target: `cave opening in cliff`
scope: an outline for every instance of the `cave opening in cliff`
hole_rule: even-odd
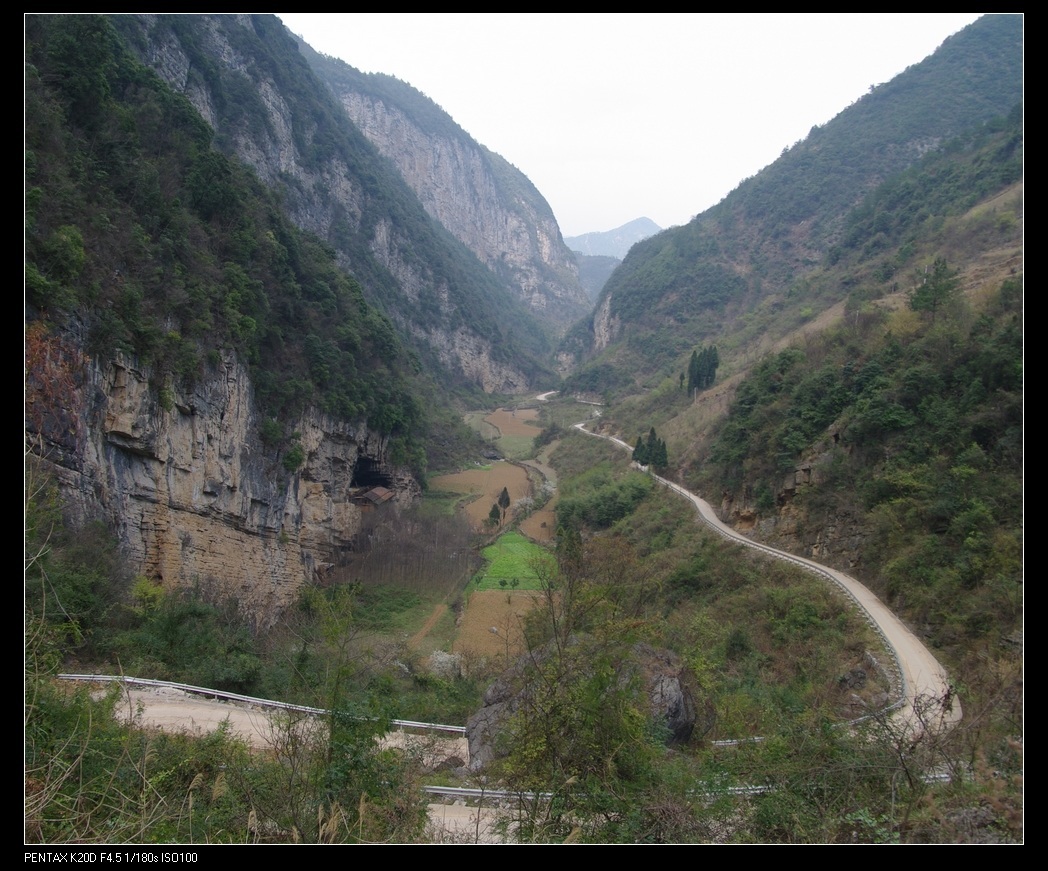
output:
[[[354,465],[351,486],[365,488],[378,486],[391,488],[393,484],[392,476],[388,475],[379,461],[363,455],[359,455]]]

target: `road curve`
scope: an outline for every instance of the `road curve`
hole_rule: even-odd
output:
[[[849,575],[811,560],[754,541],[721,522],[711,506],[699,496],[675,483],[657,475],[651,475],[655,480],[690,501],[696,508],[702,522],[722,536],[807,569],[831,581],[848,594],[865,613],[894,654],[899,674],[901,697],[896,706],[916,730],[953,728],[962,718],[961,706],[952,689],[945,669],[905,624],[864,585]],[[584,422],[573,425],[581,432],[610,441],[629,452],[633,447],[616,437],[588,431]]]

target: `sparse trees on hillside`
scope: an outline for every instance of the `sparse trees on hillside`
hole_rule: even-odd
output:
[[[716,346],[711,346],[693,351],[689,364],[688,373],[688,392],[690,396],[713,385],[719,363],[719,356]]]
[[[938,257],[931,268],[918,275],[918,282],[911,292],[909,298],[909,305],[912,310],[920,312],[930,312],[933,324],[935,322],[937,311],[956,295],[959,287],[959,280],[956,271],[949,268],[946,259]]]

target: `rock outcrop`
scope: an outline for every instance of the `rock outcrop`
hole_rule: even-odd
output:
[[[621,330],[621,320],[611,314],[611,297],[609,293],[600,303],[594,313],[593,320],[593,346],[596,351],[602,351],[616,339]]]
[[[272,623],[281,610],[293,602],[300,587],[323,572],[339,549],[350,545],[359,528],[362,510],[395,510],[418,495],[418,484],[406,473],[386,463],[384,440],[374,433],[308,411],[296,425],[305,460],[293,474],[282,466],[277,450],[262,443],[247,370],[229,354],[186,392],[151,386],[148,373],[120,355],[112,362],[87,364],[82,390],[68,402],[76,423],[40,433],[42,449],[72,513],[81,519],[103,517],[111,524],[135,570],[168,586],[202,585],[210,595],[233,598],[261,627]],[[368,509],[351,498],[378,483],[395,493],[391,505]]]
[[[702,701],[699,686],[694,676],[676,653],[638,643],[623,651],[617,669],[620,683],[624,686],[635,682],[644,695],[646,709],[652,721],[665,731],[667,744],[687,742],[697,730],[704,735],[714,725],[715,713],[711,705]],[[470,717],[466,729],[470,755],[470,767],[477,772],[504,753],[498,741],[507,739],[506,731],[513,718],[526,706],[539,707],[549,700],[536,697],[549,692],[549,674],[545,673],[546,681],[535,679],[555,655],[554,645],[550,644],[540,650],[524,655],[487,689],[480,709]],[[579,674],[594,666],[586,653],[586,640],[573,637],[561,653],[564,674]]]
[[[723,494],[719,513],[736,529],[777,548],[801,555],[852,573],[861,570],[863,548],[869,535],[868,523],[860,506],[848,507],[846,500],[837,499],[830,501],[811,498],[825,485],[824,468],[833,462],[835,453],[841,450],[831,432],[820,449],[785,477],[775,497],[775,510],[759,510],[756,506],[729,493]]]

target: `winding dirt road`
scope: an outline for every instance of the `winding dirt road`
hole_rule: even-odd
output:
[[[652,475],[655,480],[690,501],[696,508],[702,522],[722,536],[807,569],[831,581],[847,593],[865,613],[894,653],[899,673],[902,698],[897,704],[899,716],[905,717],[915,731],[947,729],[959,723],[962,717],[961,705],[953,692],[945,669],[908,627],[864,585],[851,576],[813,561],[754,541],[721,522],[712,507],[698,495],[660,476]],[[576,429],[588,435],[604,439],[632,452],[633,447],[616,437],[589,431],[583,422],[574,425]]]
[[[952,692],[946,671],[919,639],[870,590],[850,575],[812,561],[754,541],[721,522],[711,506],[698,495],[660,476],[651,475],[658,482],[694,504],[701,521],[722,536],[819,574],[847,593],[870,620],[895,656],[901,697],[894,707],[914,733],[951,728],[962,719],[961,705]],[[170,688],[133,688],[125,685],[123,704],[118,707],[118,715],[148,727],[200,734],[211,732],[222,724],[259,749],[271,748],[275,730],[270,711],[263,707],[211,700]],[[496,813],[492,810],[433,803],[428,806],[434,842],[499,843],[502,838],[493,829]],[[425,755],[430,763],[452,754],[468,760],[468,747],[464,737],[432,739],[393,731],[382,742],[387,746],[395,745]],[[586,430],[584,422],[573,425],[582,433],[610,441],[628,452],[634,448],[617,437]]]

